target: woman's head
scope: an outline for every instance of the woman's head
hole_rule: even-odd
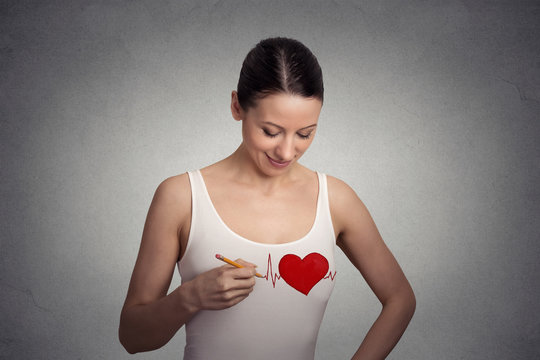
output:
[[[322,72],[317,60],[310,50],[299,41],[287,38],[278,37],[261,40],[247,55],[243,63],[237,89],[239,105],[246,111],[251,107],[255,107],[258,100],[272,94],[282,93],[292,95],[296,95],[308,98],[316,98],[322,102],[324,93]]]

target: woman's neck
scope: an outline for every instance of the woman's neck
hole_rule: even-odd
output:
[[[270,192],[287,182],[294,181],[299,175],[303,166],[296,163],[291,164],[290,168],[279,175],[273,176],[266,174],[260,169],[250,156],[242,143],[230,156],[215,164],[215,171],[219,172],[219,176],[229,179],[236,182],[241,182],[250,186],[261,188],[265,192]]]

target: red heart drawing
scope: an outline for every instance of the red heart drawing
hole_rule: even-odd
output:
[[[329,265],[327,259],[319,253],[310,253],[302,259],[296,255],[288,254],[282,257],[279,263],[279,272],[282,279],[292,287],[307,296],[310,291],[326,274],[329,268]]]

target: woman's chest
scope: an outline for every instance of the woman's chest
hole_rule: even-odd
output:
[[[317,189],[292,188],[271,194],[264,194],[251,190],[228,188],[227,191],[215,191],[211,196],[213,205],[222,221],[235,233],[252,241],[271,244],[291,242],[299,239],[308,234],[313,225],[317,214]]]

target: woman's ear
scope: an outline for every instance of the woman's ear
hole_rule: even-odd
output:
[[[238,99],[238,95],[237,91],[232,91],[231,98],[231,111],[232,115],[235,120],[239,121],[244,119],[244,111],[239,103]]]

